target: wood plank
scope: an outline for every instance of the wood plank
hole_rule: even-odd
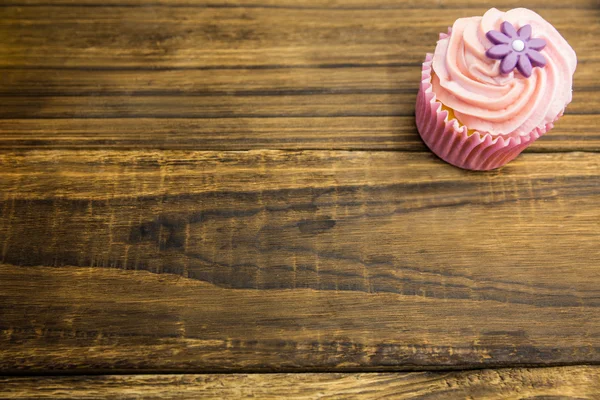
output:
[[[249,117],[254,118],[291,117],[344,117],[363,116],[367,117],[382,116],[414,116],[416,91],[407,92],[335,94],[324,93],[260,95],[224,95],[204,96],[184,95],[138,96],[120,95],[91,96],[84,98],[80,96],[0,96],[0,119],[28,119],[131,118],[205,118],[209,119]],[[600,100],[596,92],[581,92],[577,102],[569,108],[569,112],[591,114],[600,108]]]
[[[209,8],[253,8],[296,9],[357,9],[361,10],[378,9],[411,9],[418,8],[425,9],[438,8],[442,9],[455,8],[482,8],[489,7],[489,2],[482,0],[383,0],[284,0],[76,0],[8,0],[2,3],[6,6],[46,6],[50,5],[77,6],[139,6],[146,7],[160,5],[173,7],[186,6]],[[533,9],[597,9],[598,4],[596,0],[573,0],[568,3],[543,0],[529,0],[527,6]],[[498,0],[496,6],[501,9],[516,8],[524,5],[518,0]]]
[[[66,149],[133,149],[142,148],[207,150],[298,149],[331,150],[381,150],[428,151],[416,130],[413,116],[354,116],[350,113],[346,116],[314,117],[305,116],[271,117],[189,118],[136,118],[30,119],[0,120],[0,149],[33,148]],[[564,115],[552,131],[541,138],[528,148],[526,152],[600,151],[600,115]]]
[[[525,154],[503,169],[486,174],[466,172],[447,165],[427,153],[377,152],[321,152],[65,151],[0,152],[0,247],[3,265],[0,269],[0,370],[11,372],[57,371],[75,368],[79,371],[110,371],[321,370],[461,367],[600,362],[600,270],[600,153]]]
[[[417,94],[421,70],[420,64],[416,63],[409,66],[403,65],[384,67],[320,68],[229,69],[214,69],[191,70],[186,69],[149,71],[143,70],[91,71],[79,70],[17,69],[2,70],[0,77],[0,88],[2,95],[11,96],[71,96],[126,95],[130,96],[149,95],[155,96],[170,95],[188,95],[205,96],[228,95],[249,96],[299,94],[390,93],[408,91]],[[578,76],[577,84],[584,88],[592,86],[598,79],[590,68]]]
[[[298,66],[303,65],[421,63],[426,52],[433,52],[439,31],[444,31],[459,17],[483,14],[489,6],[472,9],[445,8],[403,9],[310,9],[167,7],[158,5],[149,7],[100,7],[54,6],[0,7],[0,67],[103,68],[199,68],[233,66]],[[600,35],[599,10],[596,5],[593,9],[539,9],[540,14],[552,23],[574,47],[582,64],[600,62],[595,39]]]
[[[416,90],[397,91],[393,89],[379,93],[368,93],[370,90],[358,90],[353,93],[349,90],[341,90],[336,94],[330,94],[336,90],[322,88],[311,93],[301,93],[301,89],[296,89],[296,94],[276,93],[254,94],[240,93],[236,94],[210,95],[166,94],[157,96],[149,95],[113,95],[109,93],[84,97],[64,95],[24,96],[0,96],[0,119],[52,119],[111,118],[228,118],[244,117],[261,118],[284,117],[368,117],[381,116],[385,117],[414,116]],[[573,101],[568,107],[565,113],[577,115],[582,114],[587,116],[597,114],[600,109],[600,91],[576,90]]]
[[[406,399],[453,399],[476,398],[496,399],[521,398],[559,398],[565,400],[597,399],[600,392],[600,368],[589,366],[570,367],[490,370],[436,373],[432,372],[406,373],[329,373],[289,374],[165,375],[30,377],[0,377],[0,394],[1,398],[24,399],[54,399],[77,398],[94,399],[119,398],[170,399],[174,398],[205,399],[282,399],[342,398],[347,399],[379,399],[383,398]]]
[[[409,93],[416,95],[421,75],[421,64],[417,62],[410,64],[393,64],[385,66],[348,66],[342,65],[290,68],[193,69],[157,70],[111,70],[25,69],[3,69],[0,78],[0,95],[13,97],[28,96],[174,96],[221,96],[226,95],[249,96],[358,94],[395,94]],[[580,66],[574,77],[575,100],[577,95],[586,96],[596,95],[600,88],[596,62]]]

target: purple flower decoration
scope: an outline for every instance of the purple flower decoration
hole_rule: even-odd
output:
[[[543,49],[546,45],[546,40],[539,38],[531,38],[532,30],[531,25],[525,25],[516,31],[512,24],[506,21],[501,24],[501,32],[493,30],[486,33],[486,37],[495,45],[486,51],[486,56],[493,59],[501,59],[500,70],[502,74],[509,74],[516,67],[521,74],[526,77],[531,77],[533,67],[544,67],[546,64],[546,59],[539,51]]]

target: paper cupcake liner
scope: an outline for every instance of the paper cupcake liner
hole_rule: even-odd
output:
[[[469,135],[467,126],[460,126],[456,119],[448,120],[448,111],[442,110],[441,105],[432,89],[431,79],[433,54],[427,54],[422,69],[422,77],[416,104],[416,124],[421,137],[432,152],[445,161],[460,168],[472,170],[489,170],[501,167],[518,156],[522,151],[537,139],[552,128],[554,123],[562,114],[557,117],[554,121],[541,128],[536,128],[527,135],[522,136],[505,138],[501,136],[494,137],[488,133],[475,132]],[[447,34],[440,34],[441,39]]]

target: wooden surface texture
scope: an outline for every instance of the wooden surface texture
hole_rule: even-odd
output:
[[[5,0],[0,5],[0,374],[11,375],[0,379],[0,397],[108,397],[120,390],[123,397],[276,397],[289,390],[297,398],[370,398],[380,394],[396,398],[600,398],[598,367],[580,365],[600,364],[600,69],[600,4],[597,0],[500,2],[493,5],[503,10],[525,5],[555,25],[578,54],[573,102],[555,128],[504,169],[483,173],[463,171],[445,164],[427,151],[414,127],[414,106],[423,56],[434,49],[437,35],[457,18],[483,14],[490,3],[478,0],[300,0]],[[250,372],[288,372],[277,376]],[[68,373],[68,377],[35,377]],[[439,372],[475,368],[487,370]]]
[[[131,399],[257,399],[288,399],[292,400],[321,399],[351,399],[359,400],[388,398],[402,400],[490,399],[496,400],[519,399],[554,400],[572,400],[597,399],[600,392],[600,367],[580,366],[526,369],[522,368],[457,372],[369,373],[334,373],[266,374],[144,375],[124,375],[61,377],[16,377],[0,378],[0,397],[15,399],[103,399],[108,398]]]

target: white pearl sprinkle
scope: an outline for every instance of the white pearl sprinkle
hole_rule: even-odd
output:
[[[517,39],[512,42],[512,46],[513,50],[518,51],[518,52],[523,51],[525,47],[525,43],[521,40]]]

